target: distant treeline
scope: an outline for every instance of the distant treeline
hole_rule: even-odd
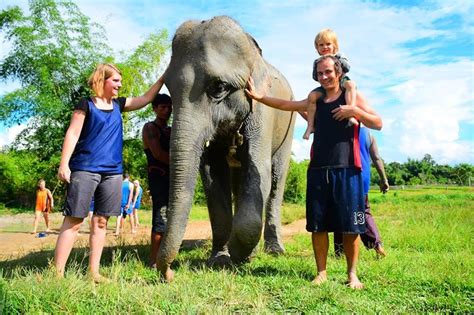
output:
[[[54,194],[57,205],[61,205],[64,198],[65,186],[56,179],[56,175],[60,158],[59,153],[55,154],[48,158],[40,157],[32,151],[28,150],[11,150],[0,152],[0,207],[30,207],[34,204],[36,184],[40,178],[46,179],[47,186]],[[458,185],[462,186],[471,185],[474,167],[469,164],[460,164],[455,166],[439,165],[427,154],[422,160],[410,159],[404,163],[391,162],[385,165],[386,171],[390,185],[394,186],[409,185]],[[138,179],[146,192],[148,188],[146,177],[146,160],[143,151],[141,141],[137,139],[129,139],[124,142],[124,164],[126,172],[130,174],[133,179]],[[309,161],[296,162],[292,160],[289,169],[284,196],[284,202],[301,204],[305,202],[306,186],[306,172]],[[205,196],[201,181],[197,181],[195,196],[195,204],[205,204]],[[379,178],[376,170],[372,168],[371,185],[378,185]],[[145,193],[144,203],[149,205],[149,199]]]

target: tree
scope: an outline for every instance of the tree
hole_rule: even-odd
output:
[[[0,101],[0,117],[8,125],[27,123],[28,127],[20,136],[17,143],[37,152],[44,159],[60,150],[71,108],[78,99],[87,92],[86,86],[87,76],[98,60],[104,60],[108,47],[99,34],[104,32],[99,25],[90,22],[89,18],[82,14],[74,3],[68,1],[57,3],[51,0],[38,1],[33,0],[29,3],[30,15],[25,15],[19,7],[8,8],[0,13],[0,29],[13,47],[8,54],[0,63],[0,80],[16,80],[20,82],[21,88],[4,96]]]
[[[103,27],[91,22],[89,18],[81,13],[77,5],[70,1],[38,0],[30,0],[28,12],[24,12],[18,7],[10,7],[0,12],[0,31],[11,45],[11,49],[0,63],[0,81],[18,81],[21,88],[0,97],[0,119],[8,126],[19,124],[27,124],[27,128],[18,136],[14,144],[7,150],[0,153],[0,203],[20,199],[19,204],[27,205],[32,200],[24,200],[23,196],[33,196],[31,189],[39,178],[45,178],[49,183],[54,182],[63,140],[74,106],[80,98],[92,94],[86,81],[98,62],[115,62],[121,70],[123,81],[121,95],[134,96],[143,94],[157,78],[162,57],[169,48],[168,33],[164,30],[151,34],[130,54],[122,53],[117,57],[111,55]],[[152,114],[151,109],[124,116],[124,128],[130,141],[124,141],[125,158],[123,167],[141,173],[133,175],[143,178],[146,171],[142,166],[144,160],[141,147],[135,139],[141,129],[140,123]],[[59,195],[64,187],[58,187]]]
[[[105,32],[101,26],[91,22],[89,18],[81,13],[77,5],[70,1],[30,0],[28,16],[18,7],[12,7],[0,12],[0,30],[13,47],[8,55],[0,62],[0,80],[15,80],[20,82],[21,88],[0,98],[0,118],[9,126],[16,124],[29,124],[18,138],[14,146],[29,149],[45,159],[60,152],[63,139],[73,107],[81,97],[91,94],[87,84],[87,79],[97,63],[117,61],[109,54],[111,50],[106,43]],[[157,76],[156,72],[165,51],[169,47],[166,30],[149,36],[142,45],[130,56],[125,56],[122,62],[117,62],[123,73],[123,95],[131,96],[141,94]]]

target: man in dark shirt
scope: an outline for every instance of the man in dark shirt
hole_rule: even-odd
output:
[[[374,129],[381,129],[382,121],[358,92],[356,106],[345,105],[344,93],[340,85],[340,78],[342,74],[341,64],[335,57],[327,55],[320,58],[317,62],[317,72],[318,80],[326,92],[325,98],[317,99],[313,90],[306,99],[301,101],[291,101],[273,98],[262,95],[255,91],[251,78],[246,93],[255,100],[275,108],[292,111],[306,111],[309,104],[316,105],[315,134],[313,145],[313,155],[308,171],[307,194],[307,230],[312,233],[313,248],[317,267],[317,275],[313,282],[318,285],[327,281],[326,265],[329,244],[328,232],[342,232],[345,252],[347,262],[348,286],[354,289],[360,289],[364,286],[359,280],[356,272],[359,250],[359,234],[365,233],[364,201],[359,144],[359,125],[346,128],[348,118],[354,117],[368,127]]]

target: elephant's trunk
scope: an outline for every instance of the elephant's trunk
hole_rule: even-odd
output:
[[[167,228],[162,241],[159,252],[157,261],[158,267],[163,274],[167,271],[178,252],[183,239],[193,199],[197,175],[201,156],[203,149],[204,137],[202,132],[196,128],[197,122],[195,121],[187,123],[182,120],[178,122],[180,116],[175,116],[172,128],[170,148],[170,186],[169,205],[167,213]]]

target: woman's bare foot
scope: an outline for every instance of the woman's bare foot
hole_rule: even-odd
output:
[[[327,275],[325,271],[321,272],[319,272],[316,277],[312,280],[312,284],[319,286],[320,285],[327,281]]]
[[[363,289],[364,285],[363,284],[358,278],[356,274],[352,273],[351,272],[348,276],[348,278],[347,285],[352,289],[358,290]]]
[[[88,276],[94,283],[98,284],[105,283],[109,283],[110,281],[111,280],[99,274],[90,274],[90,272]]]

